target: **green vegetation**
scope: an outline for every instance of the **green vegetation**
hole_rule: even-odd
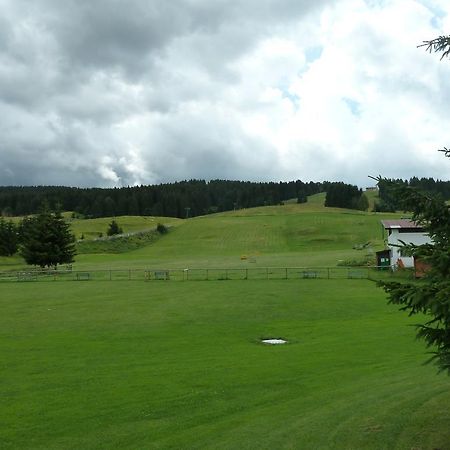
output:
[[[0,217],[0,256],[12,256],[17,252],[18,248],[18,231],[17,227],[12,220],[7,221],[2,217]]]
[[[365,281],[302,280],[298,281],[177,283],[157,282],[97,282],[0,284],[2,376],[0,420],[1,448],[92,449],[180,448],[267,449],[295,448],[372,449],[448,448],[450,411],[446,408],[450,399],[448,378],[436,376],[430,368],[421,366],[423,352],[420,344],[414,342],[409,320],[394,308],[386,306],[384,295],[373,283]],[[267,337],[282,337],[290,341],[286,346],[266,347],[258,341]]]
[[[112,236],[120,234],[124,233],[123,232],[122,228],[119,226],[115,219],[113,219],[108,226],[107,233],[106,231],[107,236]]]
[[[64,264],[73,262],[75,251],[75,238],[65,220],[60,212],[52,213],[45,205],[38,215],[26,218],[21,222],[20,229],[20,252],[27,264],[39,266],[42,268],[52,266],[56,268],[58,264]]]
[[[124,216],[115,219],[120,221],[120,225],[124,233],[131,233],[151,230],[155,229],[158,223],[162,223],[168,226],[175,226],[184,222],[178,218],[158,217],[134,216]],[[90,219],[75,219],[68,218],[72,231],[79,240],[83,234],[85,239],[89,239],[98,238],[100,234],[105,235],[105,231],[112,219],[107,217],[106,218]]]
[[[85,238],[77,243],[78,255],[73,267],[80,270],[103,269],[143,268],[244,267],[268,267],[334,266],[345,261],[374,260],[374,251],[384,248],[383,234],[379,219],[400,217],[392,213],[387,215],[367,213],[358,211],[324,207],[325,192],[308,197],[308,203],[299,204],[295,202],[282,205],[244,209],[183,220],[173,218],[125,216],[117,219],[125,234],[140,232],[137,236],[131,236],[112,241],[104,239],[94,240],[106,229],[112,218],[86,219],[69,219],[73,231],[79,239],[83,234]],[[156,229],[158,222],[170,227],[172,231],[160,239],[155,240],[152,233],[145,233]],[[0,268],[13,269],[20,267],[20,259],[14,258],[4,267],[0,258]],[[357,251],[358,246],[370,241],[371,246]],[[240,256],[248,256],[245,261]]]
[[[361,189],[356,186],[340,182],[336,182],[334,183],[330,183],[327,187],[326,193],[325,206],[330,207],[336,207],[354,209],[365,211],[369,208],[368,200],[364,195]]]
[[[386,303],[385,294],[370,280],[322,279],[219,281],[128,281],[128,270],[123,270],[123,281],[23,282],[0,282],[2,376],[0,418],[1,448],[72,449],[132,449],[257,448],[274,450],[285,448],[381,449],[444,448],[450,440],[449,381],[420,364],[425,359],[423,347],[413,339],[412,320]],[[379,219],[397,216],[323,207],[325,193],[308,197],[308,202],[239,210],[185,220],[145,217],[121,217],[116,219],[129,236],[95,240],[112,219],[70,219],[71,228],[80,238],[74,270],[151,268],[337,266],[341,260],[362,259],[384,245]],[[0,257],[0,266],[4,271],[24,265],[19,257]],[[285,346],[264,346],[259,340],[271,337],[288,339]],[[164,235],[155,231],[159,222],[171,230]]]
[[[413,219],[422,225],[432,240],[433,244],[415,245],[405,245],[405,250],[419,258],[422,262],[429,265],[422,284],[412,283],[385,282],[381,284],[389,294],[391,303],[399,305],[411,315],[426,314],[428,321],[418,326],[417,336],[425,341],[432,351],[434,360],[440,368],[450,374],[450,255],[449,251],[450,233],[450,208],[442,199],[433,197],[409,187],[396,185],[394,189],[395,195],[402,199],[405,209],[413,210]]]
[[[86,240],[84,239],[77,242],[77,254],[101,254],[124,253],[147,246],[155,242],[160,237],[160,233],[156,230],[137,232],[125,235],[100,238],[92,240]]]
[[[283,199],[302,197],[326,190],[325,183],[310,182],[306,183],[299,180],[287,182],[257,182],[218,180],[190,180],[172,183],[149,186],[141,186],[107,189],[89,189],[51,186],[19,187],[0,187],[0,215],[23,215],[36,213],[40,204],[45,200],[53,207],[59,204],[64,210],[73,211],[75,217],[87,217],[94,218],[130,215],[155,216],[167,216],[183,218],[195,216],[221,211],[233,210],[237,208],[279,204]]]

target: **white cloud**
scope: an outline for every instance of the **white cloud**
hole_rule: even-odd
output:
[[[4,13],[0,29],[0,145],[0,184],[134,185],[194,178],[340,180],[366,185],[367,175],[448,177],[447,165],[436,149],[450,144],[445,121],[449,113],[449,62],[415,47],[423,40],[450,33],[449,6],[442,0],[395,0],[379,2],[348,0],[333,2],[285,1],[214,2],[178,0],[166,5],[134,0],[125,6],[118,1],[112,9],[103,1],[83,6],[72,0],[63,6],[51,0],[39,0],[31,7],[23,0],[0,0]]]

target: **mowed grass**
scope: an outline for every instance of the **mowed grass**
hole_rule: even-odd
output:
[[[421,364],[427,358],[422,344],[414,341],[413,321],[387,304],[383,292],[371,282],[364,280],[300,280],[294,281],[164,282],[87,282],[0,284],[1,375],[0,444],[1,449],[364,449],[448,449],[450,441],[449,378]],[[259,339],[280,336],[290,341],[288,345],[272,347],[260,344]]]
[[[323,196],[318,195],[306,204],[291,204],[268,207],[255,208],[199,217],[178,222],[178,226],[172,228],[170,232],[153,244],[121,255],[78,255],[75,267],[83,269],[132,267],[137,268],[160,267],[170,268],[217,267],[236,267],[251,266],[289,267],[308,266],[336,266],[340,261],[351,260],[364,260],[369,250],[373,260],[375,251],[384,248],[383,235],[380,219],[399,216],[394,214],[377,214],[323,207]],[[370,249],[355,250],[354,247],[370,241]]]

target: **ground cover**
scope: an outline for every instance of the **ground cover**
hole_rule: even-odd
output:
[[[115,219],[125,234],[126,233],[130,233],[155,229],[158,223],[162,223],[166,225],[174,226],[182,222],[181,219],[165,217],[141,216],[122,216]],[[91,239],[99,237],[100,235],[105,236],[109,225],[113,218],[111,217],[92,219],[83,219],[75,218],[73,219],[69,216],[68,220],[70,221],[72,231],[79,240],[83,235],[85,239]]]
[[[90,239],[105,231],[111,218],[81,220],[73,218],[71,226],[77,236],[84,235],[85,241],[73,267],[80,270],[137,268],[142,269],[148,268],[237,267],[278,267],[333,266],[351,261],[374,260],[374,251],[384,248],[380,219],[400,216],[395,214],[379,214],[323,207],[324,194],[318,194],[308,198],[308,203],[300,204],[292,203],[283,205],[246,209],[182,220],[172,218],[122,217],[116,218],[125,233],[153,229],[159,221],[170,226],[171,231],[156,242],[130,242],[117,242],[102,251],[102,244],[97,245]],[[25,266],[19,257],[0,259],[0,270],[12,270]],[[354,248],[370,241],[370,246],[361,251]],[[111,256],[111,252],[121,253]]]
[[[156,242],[162,236],[155,228],[150,230],[103,237],[102,238],[78,240],[76,244],[76,250],[78,255],[82,254],[115,253],[124,253],[150,245]]]
[[[437,375],[432,367],[420,365],[426,357],[422,344],[414,341],[413,321],[386,303],[384,294],[371,282],[363,280],[299,280],[295,281],[165,282],[0,283],[0,351],[2,355],[1,373],[0,448],[69,449],[146,449],[245,448],[276,449],[294,448],[373,449],[450,448],[449,377]],[[269,348],[259,343],[259,338],[286,338],[290,344]]]
[[[125,254],[112,256],[108,255],[81,255],[77,257],[76,267],[86,269],[94,267],[117,268],[126,266],[138,268],[151,267],[182,268],[187,267],[261,267],[336,266],[340,261],[374,259],[374,251],[384,248],[382,229],[380,219],[397,216],[392,214],[364,213],[320,206],[290,204],[270,207],[256,208],[194,218],[184,221],[156,243]],[[369,248],[357,250],[353,247],[371,242]]]

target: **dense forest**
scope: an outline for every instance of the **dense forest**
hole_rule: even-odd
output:
[[[382,180],[378,183],[379,191],[379,200],[375,205],[375,211],[386,212],[392,212],[401,209],[400,199],[398,197],[391,189],[391,183],[395,183],[402,186],[410,186],[429,194],[441,196],[444,200],[450,200],[450,181],[435,180],[432,178],[422,178],[412,177],[409,181],[400,179],[390,179]]]
[[[305,202],[307,196],[323,191],[327,183],[303,182],[299,180],[288,182],[252,182],[217,180],[208,181],[202,180],[191,180],[167,184],[118,188],[80,188],[56,186],[16,187],[0,187],[0,213],[4,216],[19,216],[36,213],[45,200],[52,209],[59,208],[65,211],[73,211],[77,214],[91,218],[130,215],[167,216],[183,218],[236,209],[267,205],[275,205],[287,199],[295,199],[299,202]]]
[[[342,183],[318,182],[303,182],[299,180],[287,182],[255,182],[216,180],[191,180],[173,183],[117,188],[81,188],[57,186],[14,186],[0,187],[0,216],[22,216],[36,213],[45,201],[53,210],[58,208],[89,218],[129,215],[167,216],[183,218],[236,209],[268,205],[275,205],[289,199],[296,199],[299,203],[306,202],[307,196],[321,192],[329,192],[327,206],[351,207],[357,209],[364,209],[359,201],[362,191],[356,187]],[[450,199],[450,181],[442,181],[429,178],[412,178],[408,180],[394,180],[407,185],[414,186],[427,192],[438,193],[446,199]],[[398,209],[394,199],[390,195],[382,181],[380,186],[380,199],[376,206],[377,210],[388,211]]]
[[[347,184],[342,182],[336,182],[332,183],[329,183],[326,189],[325,207],[334,207],[354,209],[362,210],[364,211],[368,209],[369,203],[367,198],[361,189],[354,185]]]

